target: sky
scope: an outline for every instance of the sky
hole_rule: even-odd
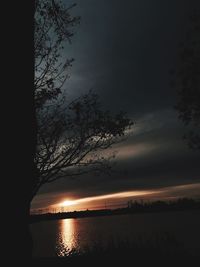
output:
[[[174,108],[177,98],[175,89],[170,86],[172,78],[170,70],[176,69],[178,62],[179,45],[184,39],[188,26],[189,17],[195,9],[200,8],[199,1],[192,0],[188,1],[178,0],[127,0],[123,1],[113,0],[76,0],[77,6],[73,8],[72,13],[81,17],[81,23],[76,28],[72,43],[66,46],[63,57],[76,58],[69,72],[70,76],[65,85],[68,97],[73,98],[87,92],[91,89],[99,94],[103,108],[116,112],[124,110],[135,123],[127,140],[113,148],[117,153],[116,162],[113,173],[109,176],[103,175],[95,176],[91,174],[72,179],[64,179],[43,187],[33,201],[32,208],[44,208],[68,200],[77,200],[83,199],[84,207],[99,205],[104,205],[106,199],[116,199],[116,194],[121,194],[121,202],[125,201],[129,198],[146,198],[150,199],[157,198],[192,196],[193,197],[200,196],[200,152],[189,149],[182,138],[186,129],[178,119],[178,115]],[[67,6],[75,2],[70,0],[63,0]]]

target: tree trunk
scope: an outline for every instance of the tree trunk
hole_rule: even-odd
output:
[[[30,194],[35,176],[34,171],[34,159],[36,144],[36,128],[34,104],[34,8],[34,0],[27,1],[14,1],[11,5],[5,1],[1,4],[8,4],[1,10],[9,14],[9,22],[3,18],[1,24],[3,25],[2,40],[3,47],[0,49],[5,56],[1,61],[1,69],[3,72],[1,81],[2,85],[1,96],[1,156],[1,181],[5,183],[1,187],[1,195],[5,193],[5,197],[3,198],[2,205],[5,210],[2,214],[1,221],[5,222],[8,231],[1,227],[1,234],[5,234],[5,244],[2,240],[3,249],[6,251],[1,254],[6,257],[6,262],[5,266],[16,266],[16,265],[23,266],[23,262],[29,262],[31,257],[32,243],[29,228]],[[14,261],[14,264],[8,265],[9,261]],[[28,263],[24,266],[30,266]]]
[[[35,179],[35,166],[34,162],[37,140],[37,127],[34,97],[34,4],[35,0],[31,0],[24,6],[25,12],[22,13],[27,13],[22,21],[24,27],[22,31],[23,36],[31,38],[25,40],[18,50],[23,68],[21,78],[20,75],[17,81],[18,89],[17,98],[21,100],[16,113],[16,119],[17,123],[16,127],[16,136],[14,148],[19,154],[15,156],[20,158],[16,160],[16,172],[18,180],[17,182],[18,196],[16,197],[15,214],[16,221],[15,224],[15,231],[16,245],[15,243],[16,256],[19,260],[19,262],[26,262],[28,267],[32,256],[32,252],[33,244],[31,235],[29,222],[30,220],[30,213],[31,197]],[[26,24],[26,21],[31,23],[28,28]]]

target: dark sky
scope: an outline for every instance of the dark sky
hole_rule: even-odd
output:
[[[200,167],[199,163],[200,153],[190,150],[182,140],[182,136],[185,130],[182,124],[177,118],[177,114],[173,107],[176,102],[176,92],[170,85],[171,77],[169,73],[171,69],[176,69],[179,44],[184,38],[188,25],[189,16],[192,11],[200,7],[200,1],[188,0],[150,0],[76,0],[77,6],[73,10],[73,14],[81,16],[81,23],[77,28],[71,44],[66,46],[65,57],[74,57],[75,61],[70,72],[71,77],[66,84],[68,96],[73,97],[84,93],[91,89],[95,90],[100,96],[103,106],[113,111],[125,110],[136,124],[126,142],[122,143],[115,148],[118,152],[117,163],[115,168],[116,172],[110,176],[97,176],[89,175],[71,180],[63,180],[43,188],[34,202],[39,206],[50,204],[57,200],[59,193],[68,196],[84,197],[129,190],[155,188],[200,182]],[[66,4],[69,5],[75,1],[65,0]]]

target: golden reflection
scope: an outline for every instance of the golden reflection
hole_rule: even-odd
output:
[[[64,220],[60,220],[59,235],[58,241],[57,244],[57,252],[58,256],[62,257],[64,256],[68,256],[72,250],[76,247],[75,234],[75,219],[62,219]]]

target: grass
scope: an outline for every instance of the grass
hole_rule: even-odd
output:
[[[194,266],[191,262],[199,261],[200,257],[196,254],[192,254],[187,251],[182,244],[177,241],[173,236],[166,232],[161,235],[153,236],[149,238],[145,238],[141,237],[134,242],[130,242],[126,241],[122,242],[114,242],[112,239],[109,244],[106,246],[100,243],[94,243],[92,247],[86,247],[80,250],[78,249],[73,249],[54,258],[47,258],[35,259],[33,262],[34,266],[96,266],[150,266],[150,264],[154,264],[151,266],[177,266],[175,267],[184,266]]]

